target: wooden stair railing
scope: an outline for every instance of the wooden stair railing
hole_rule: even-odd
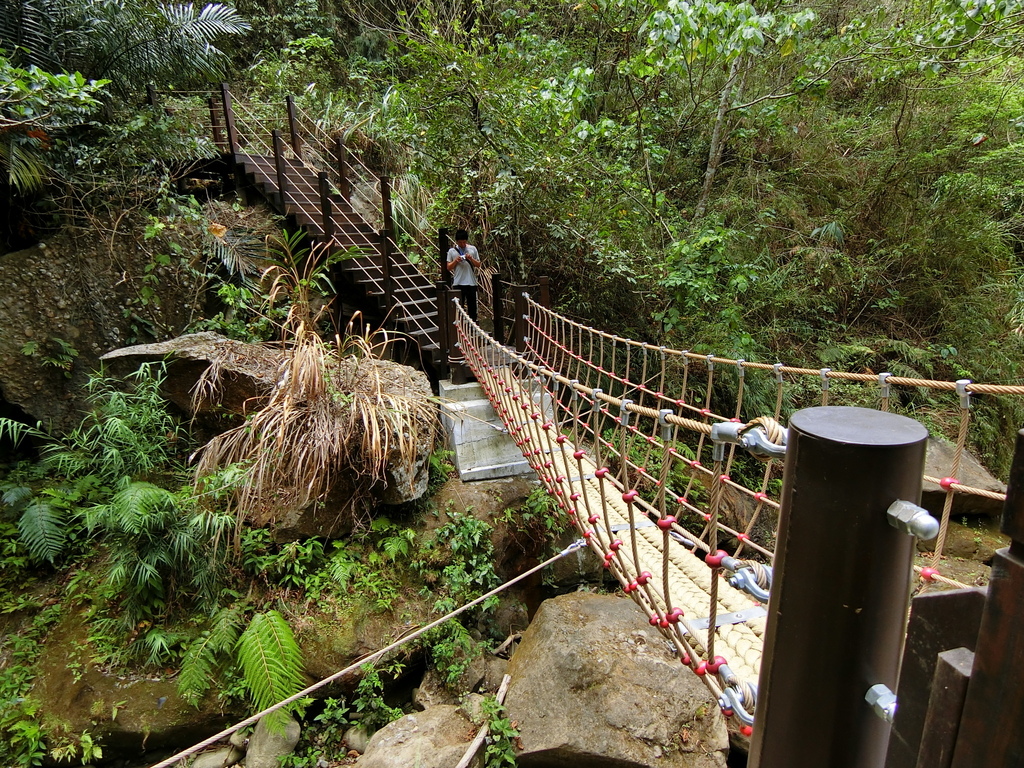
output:
[[[297,126],[294,103],[288,100],[286,120],[281,127],[263,125],[269,136],[256,136],[255,126],[241,125],[238,114],[229,90],[222,85],[219,99],[210,100],[213,139],[235,169],[236,180],[259,193],[279,212],[294,219],[314,242],[334,251],[358,251],[365,255],[339,261],[335,276],[361,292],[364,299],[405,336],[416,343],[424,360],[436,363],[440,361],[441,349],[437,315],[437,290],[428,277],[422,274],[394,244],[390,205],[390,185],[387,177],[379,178],[383,228],[378,232],[356,211],[351,202],[351,180],[347,149],[339,138],[332,147],[319,147],[320,152],[334,158],[333,168],[324,171],[310,166],[302,157],[313,137],[301,136]],[[287,141],[281,128],[287,128]]]

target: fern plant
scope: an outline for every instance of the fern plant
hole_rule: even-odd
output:
[[[220,609],[212,620],[210,627],[190,644],[183,658],[178,681],[178,691],[187,702],[196,707],[213,683],[217,669],[234,651],[238,643],[243,619],[243,611],[234,605]]]
[[[256,709],[262,710],[295,694],[304,687],[302,653],[288,624],[280,613],[273,609],[254,616],[237,643],[239,665],[242,669],[244,683],[250,694]],[[287,712],[296,710],[297,705],[293,704],[267,715],[267,725],[273,730],[283,729]]]

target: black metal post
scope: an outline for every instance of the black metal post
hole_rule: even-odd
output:
[[[1002,520],[1001,530],[1012,540],[1010,546],[996,552],[992,565],[991,575],[961,721],[952,762],[953,768],[983,768],[1024,765],[1024,734],[1020,726],[1024,716],[1024,635],[1020,628],[1024,625],[1024,513],[1024,429],[1018,432]]]
[[[297,159],[302,160],[301,141],[296,114],[296,110],[293,96],[289,95],[286,98],[286,103],[292,149]]]
[[[159,102],[157,92],[155,88],[152,84],[147,84],[146,87],[148,105],[155,108],[159,107]]]
[[[234,119],[232,103],[232,98],[227,83],[221,83],[221,93],[228,144],[228,151],[233,154],[236,152],[238,145],[238,139]]]
[[[816,407],[797,412],[790,421],[773,581],[749,765],[753,768],[825,767],[830,768],[882,768],[891,727],[875,713],[864,697],[872,686],[881,683],[895,690],[906,621],[914,540],[887,523],[887,509],[896,499],[919,503],[928,431],[917,421],[895,414],[854,407]]]
[[[539,294],[538,303],[543,307],[549,309],[551,308],[550,288],[550,279],[546,276],[541,276],[539,279]]]
[[[497,273],[492,276],[491,286],[492,306],[493,328],[493,335],[499,344],[505,344],[505,319],[503,315],[504,301],[504,288],[503,277],[501,273]]]
[[[339,190],[344,200],[348,203],[351,199],[351,187],[348,164],[348,151],[342,136],[337,136],[335,142],[335,157],[339,178]]]
[[[274,158],[277,184],[280,197],[281,209],[281,213],[287,214],[286,206],[287,202],[286,185],[287,181],[286,172],[286,163],[284,155],[284,143],[279,130],[274,129],[272,133]]]
[[[528,311],[528,304],[526,298],[526,286],[518,285],[512,285],[514,304],[513,330],[514,338],[514,347],[518,353],[523,354],[527,352],[527,324],[526,319]]]
[[[390,241],[388,230],[383,230],[378,234],[379,240],[379,253],[382,281],[382,289],[384,293],[385,305],[388,312],[392,309],[394,300],[394,281],[392,271],[392,263]]]
[[[325,240],[329,240],[333,237],[334,231],[334,226],[332,206],[330,195],[330,186],[327,172],[320,172],[318,175],[318,184],[321,208],[323,235]]]

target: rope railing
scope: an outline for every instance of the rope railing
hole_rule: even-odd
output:
[[[738,718],[743,729],[751,727],[766,610],[760,604],[767,595],[771,569],[765,563],[745,561],[718,549],[719,530],[770,563],[772,551],[721,521],[726,451],[716,452],[710,467],[697,466],[712,482],[689,491],[693,499],[676,489],[675,465],[682,461],[693,470],[693,462],[677,451],[675,438],[680,430],[695,429],[711,440],[712,424],[655,409],[582,382],[540,362],[543,349],[550,347],[549,334],[533,323],[527,354],[517,354],[488,336],[458,308],[457,331],[466,360],[528,462],[587,543],[626,592],[645,610],[651,621],[671,642],[681,661],[702,677],[727,714]],[[635,441],[646,455],[644,470],[629,456]],[[719,583],[722,570],[732,573],[730,580]]]
[[[788,381],[804,376],[817,379],[821,405],[829,405],[834,380],[878,387],[872,402],[885,412],[893,408],[893,388],[926,388],[938,393],[954,393],[958,399],[954,410],[959,426],[948,474],[943,478],[925,475],[923,479],[940,487],[945,494],[940,531],[925,578],[941,581],[934,572],[943,554],[954,494],[969,494],[1004,502],[1005,494],[966,485],[957,480],[965,453],[970,420],[972,394],[1024,396],[1024,387],[959,381],[955,382],[894,376],[888,373],[867,374],[790,366],[780,363],[768,364],[657,346],[628,339],[589,327],[542,307],[537,301],[529,300],[529,323],[532,334],[531,354],[544,365],[569,372],[570,376],[591,386],[646,405],[653,411],[670,408],[685,412],[704,426],[687,425],[697,436],[690,468],[699,465],[708,445],[711,423],[742,420],[748,374],[771,377],[769,386],[761,386],[762,391],[775,390],[772,418],[781,419]],[[712,409],[716,385],[728,371],[735,379],[735,405],[731,414],[717,413]],[[768,486],[780,468],[767,466],[760,487],[755,490],[726,480],[728,486],[763,505]],[[682,397],[673,397],[663,392],[667,381],[681,381]],[[857,398],[859,406],[871,401],[861,386]],[[726,475],[731,471],[735,449],[730,449]]]

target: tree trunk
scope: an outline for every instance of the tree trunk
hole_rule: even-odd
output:
[[[715,177],[723,154],[725,142],[724,136],[726,119],[743,56],[738,56],[732,63],[727,80],[722,91],[712,135],[709,157],[702,190],[694,214],[694,220],[701,219],[706,211]]]

